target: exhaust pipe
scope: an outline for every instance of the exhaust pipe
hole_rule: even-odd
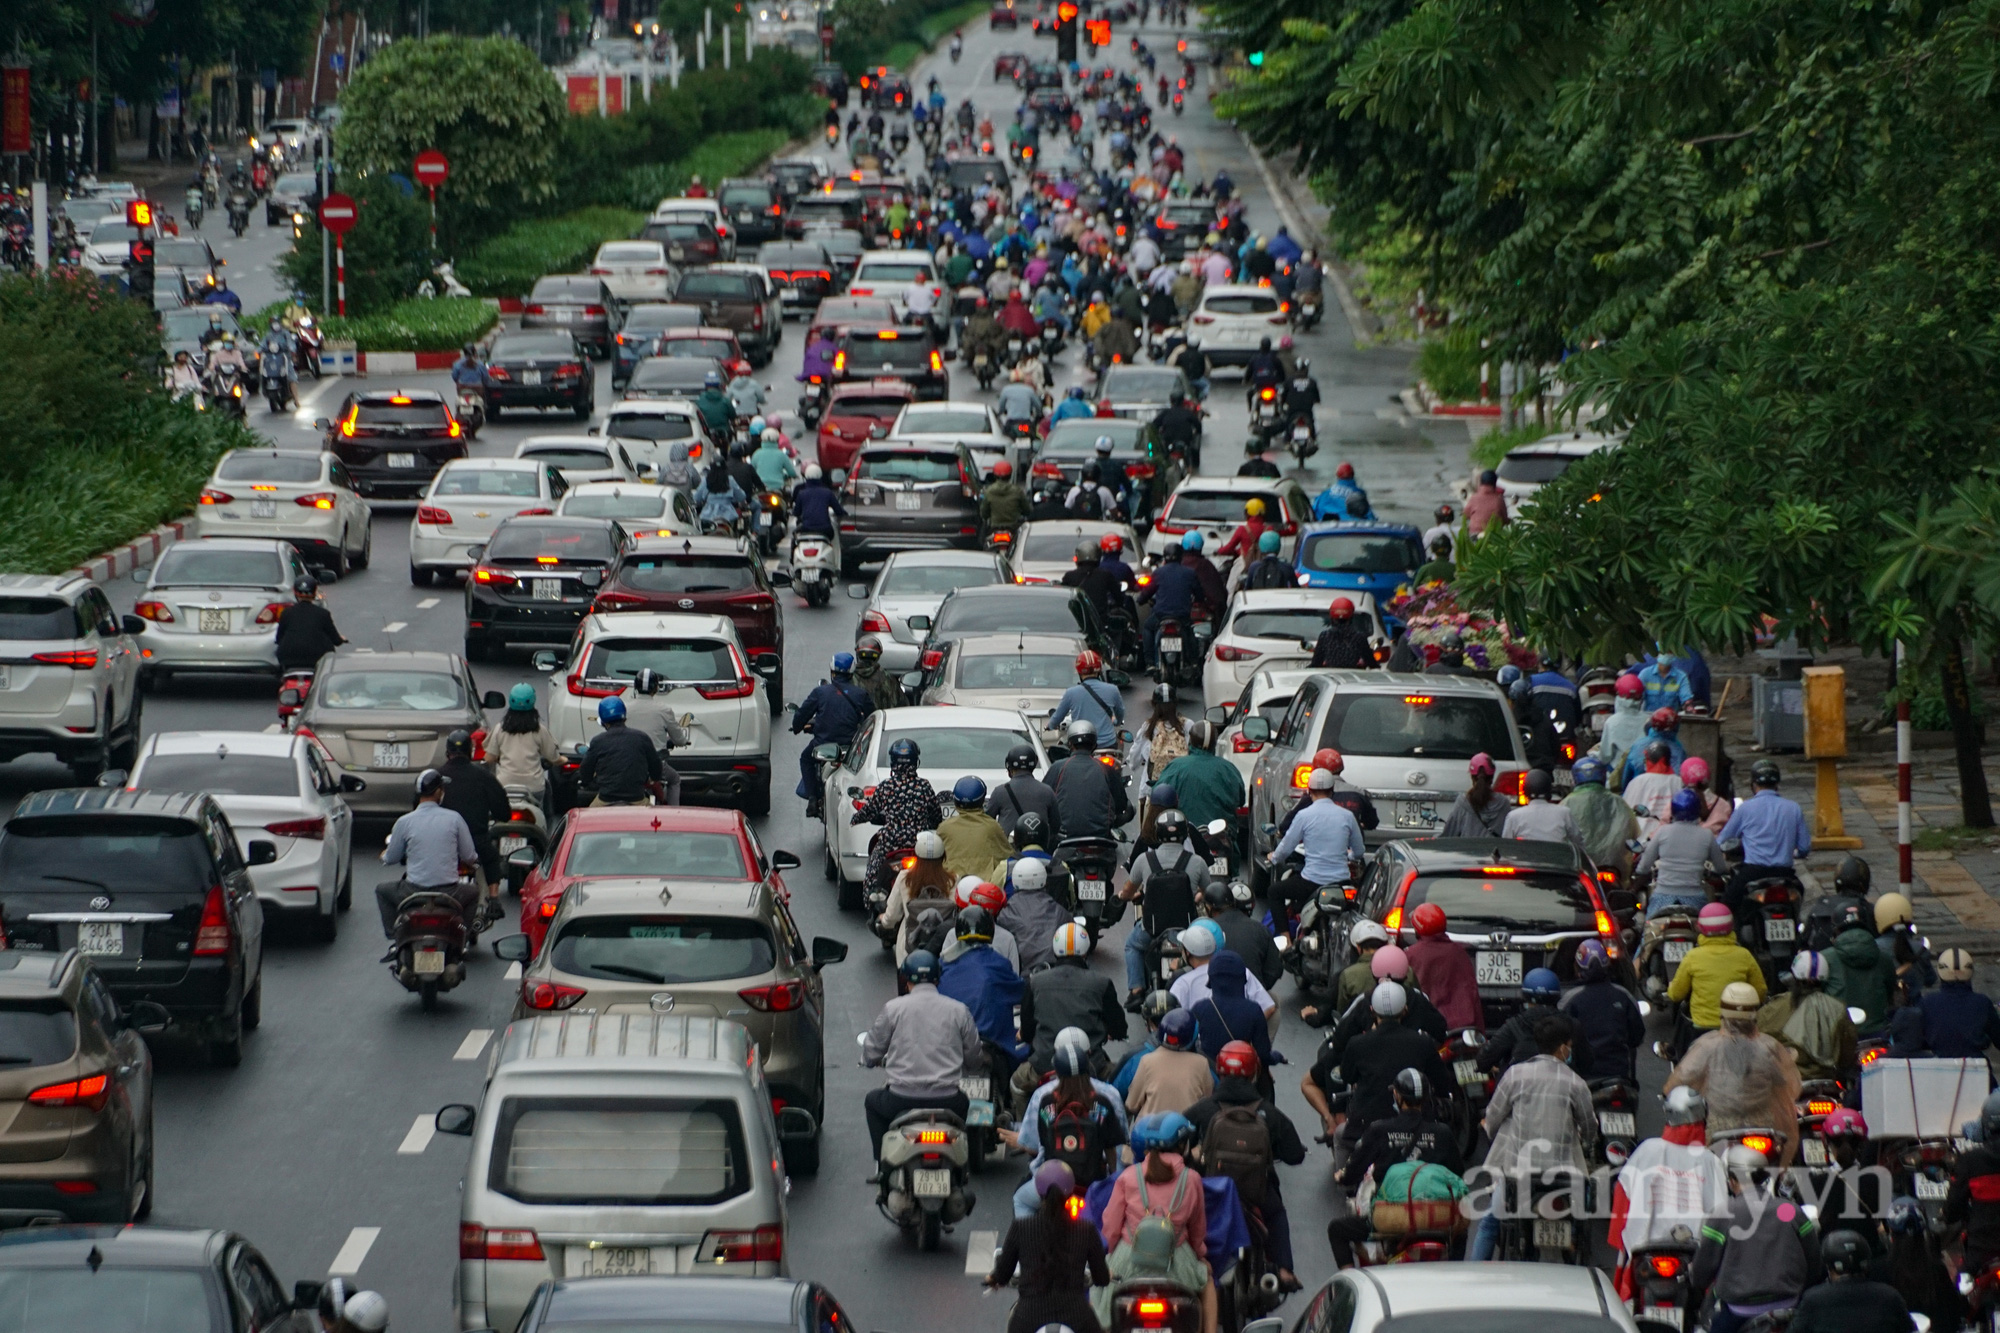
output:
[[[1258,1280],[1258,1285],[1261,1290],[1268,1295],[1277,1295],[1280,1289],[1280,1282],[1274,1273],[1264,1273]]]

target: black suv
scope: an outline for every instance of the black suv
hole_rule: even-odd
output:
[[[316,423],[325,433],[325,444],[346,466],[363,498],[421,498],[444,463],[469,456],[468,443],[460,426],[442,395],[433,391],[388,389],[348,393],[336,417]]]
[[[248,868],[276,860],[277,844],[259,837],[241,846],[218,804],[206,794],[100,789],[45,790],[26,797],[0,832],[0,928],[14,950],[56,951],[76,948],[88,956],[120,1005],[128,1011],[143,1001],[160,1005],[178,1028],[207,1041],[211,1060],[227,1067],[241,1063],[244,1035],[260,1023],[263,914]]]
[[[465,581],[465,657],[481,661],[508,642],[567,646],[605,581],[607,571],[625,544],[625,533],[613,520],[524,515],[503,521],[485,545],[472,548],[476,563]]]
[[[945,363],[955,357],[955,352],[941,348],[927,329],[909,327],[850,327],[840,341],[834,363],[834,382],[898,379],[911,385],[919,401],[944,401],[950,398],[950,378]]]
[[[731,178],[723,181],[718,190],[718,201],[727,220],[736,226],[739,244],[758,244],[782,236],[785,206],[780,190],[770,180],[759,178]]]

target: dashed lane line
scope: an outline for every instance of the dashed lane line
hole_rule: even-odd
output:
[[[380,1227],[354,1227],[329,1266],[328,1275],[351,1277],[356,1275],[380,1233]]]
[[[969,1276],[984,1277],[992,1271],[994,1259],[998,1246],[999,1232],[991,1230],[977,1230],[970,1233],[964,1272]]]
[[[277,733],[281,732],[282,728],[281,724],[277,723],[270,723],[262,730],[266,733]]]
[[[435,597],[430,597],[422,600],[417,603],[417,609],[422,610],[427,610],[435,607],[440,604],[440,599]]]
[[[406,622],[389,622],[383,626],[383,633],[388,634],[395,634],[407,628]]]
[[[522,964],[518,962],[512,962],[504,974],[504,979],[511,981],[519,980],[522,975]]]
[[[435,1117],[431,1115],[418,1115],[397,1149],[398,1155],[417,1155],[423,1152],[435,1133]]]
[[[457,1049],[453,1057],[454,1061],[468,1061],[477,1059],[484,1049],[492,1034],[492,1030],[476,1028],[470,1030]]]

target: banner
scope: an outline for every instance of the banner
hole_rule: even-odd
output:
[[[32,151],[32,131],[30,105],[30,69],[24,65],[8,65],[0,68],[0,154],[26,154]]]

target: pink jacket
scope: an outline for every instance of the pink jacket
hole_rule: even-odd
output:
[[[1464,505],[1464,518],[1470,533],[1475,536],[1482,535],[1487,527],[1496,522],[1503,524],[1508,521],[1509,516],[1504,494],[1498,487],[1481,485],[1467,499]]]
[[[1100,1221],[1101,1231],[1107,1252],[1136,1233],[1137,1225],[1148,1215],[1167,1215],[1176,1227],[1176,1242],[1188,1244],[1199,1258],[1206,1260],[1206,1229],[1205,1204],[1201,1176],[1188,1167],[1179,1154],[1161,1153],[1162,1159],[1175,1168],[1175,1179],[1159,1185],[1145,1183],[1143,1160],[1125,1169],[1117,1179]],[[1189,1177],[1178,1208],[1169,1209],[1182,1173]]]
[[[1446,937],[1440,936],[1416,939],[1405,951],[1422,990],[1453,1029],[1469,1027],[1484,1031],[1486,1024],[1472,960],[1466,950]]]
[[[1735,804],[1731,799],[1711,794],[1709,813],[1701,820],[1702,825],[1718,836],[1726,825],[1734,809]]]

